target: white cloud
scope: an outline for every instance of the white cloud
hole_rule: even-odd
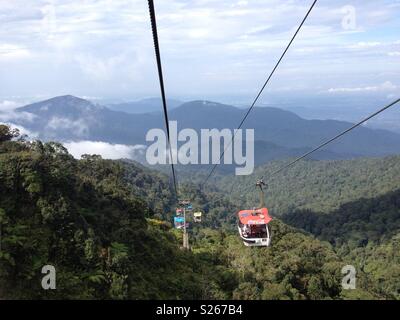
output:
[[[399,88],[399,86],[395,85],[391,82],[389,81],[387,81],[383,83],[380,87],[380,89],[385,91],[388,90],[395,90]]]
[[[209,30],[200,28],[195,28],[197,29],[192,29],[186,30],[187,33],[190,38],[206,38],[209,34]]]
[[[370,92],[387,91],[391,91],[395,90],[399,88],[399,86],[395,85],[391,82],[390,81],[387,81],[377,86],[354,87],[348,88],[331,88],[327,91],[330,93],[342,93],[361,92]]]
[[[380,42],[357,42],[359,43],[349,46],[349,48],[354,49],[362,49],[374,47],[382,46],[382,43]]]
[[[72,119],[56,117],[52,117],[47,123],[46,126],[45,131],[47,130],[55,132],[59,132],[68,131],[74,134],[75,137],[84,138],[89,134],[89,125],[85,119],[72,120]]]
[[[68,142],[63,144],[75,158],[80,158],[84,154],[96,154],[100,155],[105,159],[129,159],[136,160],[142,156],[143,156],[146,146],[142,145],[135,145],[135,146],[119,144],[112,144],[104,142],[98,141],[81,141],[77,142]]]
[[[0,112],[0,121],[6,122],[9,121],[25,121],[32,122],[37,116],[31,113],[25,112],[18,112],[10,111],[8,112]]]
[[[31,122],[37,117],[34,114],[26,112],[16,112],[15,109],[25,104],[23,103],[10,100],[4,100],[0,102],[0,121],[4,122],[13,121],[20,121],[18,120]]]
[[[246,6],[248,5],[248,1],[244,0],[241,0],[239,1],[235,4],[231,6],[236,6],[241,7]]]
[[[138,98],[158,94],[157,78],[147,4],[144,0],[87,0],[83,1],[51,0],[24,1],[20,0],[0,0],[0,21],[2,25],[0,32],[0,68],[4,79],[0,86],[8,94],[31,95],[46,88],[48,95],[56,95],[61,92],[69,92],[77,95]],[[230,94],[244,91],[248,92],[261,82],[281,53],[310,5],[307,1],[257,0],[252,1],[240,0],[172,0],[156,2],[160,42],[167,86],[169,94],[202,98],[209,94]],[[400,8],[392,5],[394,0],[378,5],[375,0],[353,0],[357,16],[357,30],[347,31],[340,26],[343,16],[342,7],[349,3],[345,0],[319,2],[296,39],[272,85],[279,79],[293,86],[299,81],[291,75],[283,74],[283,68],[296,66],[302,73],[302,82],[310,89],[321,84],[320,78],[326,79],[325,87],[335,87],[342,79],[351,77],[351,86],[360,87],[355,78],[365,82],[376,81],[374,77],[379,72],[391,72],[396,73],[392,78],[384,77],[394,82],[400,68],[387,63],[387,52],[398,52],[394,37]],[[367,31],[378,30],[388,31],[384,41],[377,33]],[[215,75],[211,78],[202,76],[211,73]]]
[[[0,102],[0,112],[3,112],[12,110],[16,109],[19,105],[17,102],[9,100],[5,100]]]
[[[391,56],[400,56],[400,51],[395,51],[397,52],[389,52],[388,55]]]
[[[78,54],[75,58],[82,70],[88,77],[92,79],[103,80],[108,80],[112,78],[115,74],[117,70],[121,68],[124,62],[126,62],[126,55],[122,54],[110,57],[102,58],[86,53],[87,54]]]
[[[5,125],[6,123],[9,127],[18,129],[19,130],[21,135],[27,135],[28,137],[28,139],[33,140],[35,139],[40,135],[36,132],[31,131],[20,125],[15,124],[11,122],[6,122]]]
[[[81,119],[77,120],[71,120],[66,118],[52,117],[47,124],[47,128],[55,130],[76,130],[81,134],[87,132],[88,128],[88,127],[85,121]]]
[[[30,51],[27,49],[21,46],[10,44],[0,44],[0,59],[6,60],[15,59],[19,59],[26,58],[30,57]]]

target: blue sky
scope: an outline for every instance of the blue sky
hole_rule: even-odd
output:
[[[12,106],[15,101],[25,102],[65,94],[71,94],[96,100],[136,99],[159,95],[156,69],[146,0],[0,0],[0,107]],[[186,99],[207,99],[243,102],[250,100],[257,92],[312,2],[303,0],[240,0],[236,1],[214,0],[155,0],[167,93],[171,97]],[[375,97],[390,100],[400,94],[400,0],[384,1],[369,0],[355,1],[337,1],[319,0],[315,8],[262,98],[263,103],[302,96],[311,97],[322,96],[329,100],[344,96]]]

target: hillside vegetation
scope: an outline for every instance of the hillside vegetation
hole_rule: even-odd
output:
[[[328,214],[324,214],[307,210],[296,211],[287,213],[282,217],[285,222],[291,225],[304,230],[313,234],[322,240],[328,241],[336,246],[347,244],[352,247],[365,246],[370,242],[377,244],[390,240],[400,229],[400,188],[381,196],[369,199],[363,198],[343,205],[338,209]]]
[[[263,177],[268,186],[266,193],[266,202],[273,215],[279,215],[301,209],[308,209],[322,213],[329,213],[346,203],[359,200],[361,198],[372,198],[383,195],[399,188],[400,184],[400,156],[391,156],[383,158],[368,158],[352,160],[320,161],[302,161],[270,178],[269,175],[288,161],[282,161],[274,162],[257,168],[253,174],[245,177],[235,176],[220,176],[211,181],[209,185],[216,184],[219,189],[227,193],[227,197],[237,202],[242,206],[254,206],[254,203],[258,203],[258,193],[254,185],[257,179]]]
[[[165,176],[132,163],[104,160],[97,156],[84,156],[82,160],[75,160],[59,143],[49,143],[18,141],[17,132],[11,132],[5,125],[0,127],[0,298],[29,299],[336,299],[349,298],[349,293],[341,289],[341,267],[359,257],[356,250],[363,253],[364,270],[359,271],[357,289],[351,293],[353,298],[396,298],[396,285],[391,283],[398,271],[395,267],[397,242],[396,236],[374,248],[364,247],[338,251],[334,245],[320,240],[313,235],[287,225],[278,219],[272,221],[273,246],[269,248],[245,248],[234,230],[236,204],[231,203],[215,190],[200,190],[191,184],[183,184],[181,192],[193,199],[194,207],[204,211],[205,222],[191,229],[191,251],[181,250],[182,236],[180,231],[170,228],[174,199]],[[57,290],[42,290],[41,285],[41,268],[45,265],[54,265],[57,271]],[[391,267],[386,269],[379,257],[382,253]]]

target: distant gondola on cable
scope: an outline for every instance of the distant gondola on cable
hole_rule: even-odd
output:
[[[238,228],[240,236],[243,241],[244,245],[249,246],[269,246],[271,242],[271,235],[268,226],[269,222],[273,219],[269,215],[268,210],[265,206],[264,197],[263,185],[266,184],[261,180],[256,184],[260,189],[260,204],[258,208],[247,210],[242,210],[238,212]]]
[[[174,227],[177,229],[183,229],[185,225],[185,221],[184,217],[174,217]]]
[[[201,220],[202,216],[202,212],[194,212],[193,215],[193,221],[197,223],[199,223],[203,220]]]

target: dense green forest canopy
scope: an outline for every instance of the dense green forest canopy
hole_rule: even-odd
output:
[[[280,215],[298,209],[308,209],[323,213],[330,213],[344,204],[362,198],[371,198],[385,194],[399,188],[400,184],[400,156],[390,156],[383,158],[367,158],[351,160],[319,161],[302,161],[272,177],[268,176],[290,160],[284,161],[271,162],[263,166],[257,167],[251,176],[218,176],[210,182],[210,186],[214,184],[222,191],[226,192],[227,197],[243,206],[251,207],[258,202],[258,195],[254,184],[257,179],[263,177],[268,186],[266,193],[266,203],[274,215]]]
[[[331,299],[354,298],[398,298],[398,236],[394,227],[387,236],[378,235],[379,245],[344,246],[351,240],[339,233],[332,237],[343,237],[340,248],[328,235],[324,238],[306,225],[294,228],[275,218],[272,223],[273,245],[269,248],[245,248],[234,230],[235,214],[238,204],[216,188],[201,190],[195,184],[183,183],[181,191],[192,200],[195,208],[204,212],[204,222],[190,230],[192,251],[181,250],[182,232],[171,228],[175,199],[166,176],[131,162],[104,160],[95,155],[86,155],[80,160],[74,159],[60,143],[30,142],[18,137],[18,133],[0,124],[0,298],[38,299]],[[357,289],[350,292],[341,288],[341,268],[347,263],[360,265]],[[57,290],[43,290],[40,284],[42,267],[49,264],[55,266],[57,271]],[[389,210],[400,210],[396,202],[393,207],[383,207]],[[345,230],[351,234],[351,225]]]
[[[328,241],[336,246],[347,244],[353,247],[365,246],[370,242],[377,244],[390,240],[400,229],[400,188],[384,195],[368,199],[364,198],[344,204],[338,209],[328,214],[324,214],[307,210],[300,210],[286,213],[282,218],[286,223],[309,232],[313,234],[322,240]]]

